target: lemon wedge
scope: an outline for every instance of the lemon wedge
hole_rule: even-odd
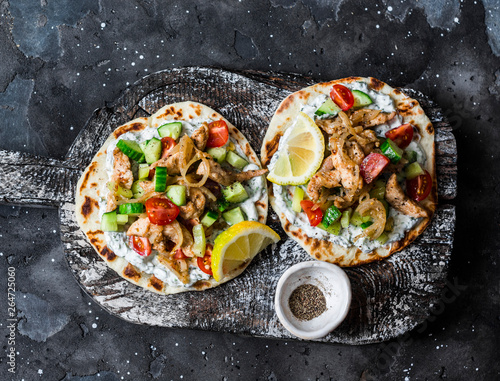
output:
[[[280,147],[278,153],[278,157],[271,169],[267,177],[268,180],[279,185],[297,185],[304,184],[314,175],[321,165],[324,157],[325,146],[323,134],[319,128],[315,123],[307,114],[300,112],[297,117],[296,122],[291,128],[290,132],[286,134],[285,141],[280,141]]]
[[[279,235],[266,225],[255,221],[243,221],[232,226],[217,236],[214,243],[211,261],[211,266],[214,279],[219,282],[229,273],[240,266],[249,261],[259,252],[270,244],[278,242],[280,239]]]

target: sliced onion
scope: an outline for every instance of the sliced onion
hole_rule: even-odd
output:
[[[200,186],[199,189],[212,201],[216,201],[217,199],[217,197],[207,188],[203,186]]]
[[[363,230],[362,235],[370,238],[371,239],[375,239],[379,237],[384,231],[385,226],[386,222],[386,211],[383,205],[379,200],[375,199],[367,199],[360,203],[356,209],[356,210],[361,216],[365,216],[369,215],[373,220],[373,224]]]
[[[207,159],[202,155],[200,155],[196,154],[189,162],[185,167],[181,168],[181,175],[187,186],[192,187],[199,187],[203,186],[206,182],[209,176],[210,168],[210,166]],[[187,175],[186,177],[187,172],[191,165],[197,161],[200,160],[203,162],[199,166],[204,165],[205,169],[204,174],[201,180],[196,183],[193,183],[189,181]]]

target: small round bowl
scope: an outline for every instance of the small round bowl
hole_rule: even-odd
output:
[[[351,301],[351,287],[349,279],[346,274],[340,267],[326,262],[316,261],[307,261],[295,265],[289,268],[281,277],[278,282],[275,297],[275,307],[278,318],[285,328],[294,335],[300,338],[309,340],[323,337],[339,326],[348,313]],[[289,300],[290,296],[295,289],[304,284],[310,284],[319,288],[325,296],[326,302],[326,310],[320,315],[308,321],[298,319],[291,311],[289,305]]]

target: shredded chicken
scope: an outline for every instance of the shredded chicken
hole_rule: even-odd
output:
[[[331,157],[334,168],[340,172],[342,186],[347,190],[352,192],[363,187],[363,180],[360,174],[359,166],[347,153],[344,147],[344,139],[332,137],[329,142],[332,152]]]
[[[203,213],[206,203],[206,199],[204,193],[198,188],[189,188],[188,190],[189,194],[187,195],[189,201],[184,206],[180,206],[179,209],[180,210],[179,214],[183,219],[187,219],[198,218]]]
[[[208,125],[205,121],[199,128],[195,130],[191,136],[191,138],[195,144],[196,148],[202,151],[204,150],[208,139],[209,133],[209,129]]]
[[[251,170],[243,172],[235,172],[226,169],[222,167],[216,162],[208,155],[206,155],[207,161],[209,165],[209,173],[208,175],[210,179],[224,186],[228,186],[232,184],[237,181],[242,182],[250,179],[254,177],[263,175],[267,173],[268,169]],[[195,174],[203,175],[205,170],[204,166],[199,166]]]
[[[392,174],[387,183],[386,188],[385,194],[385,198],[390,205],[400,212],[406,215],[413,217],[429,217],[429,213],[428,211],[406,195],[398,183],[396,174]]]
[[[113,173],[111,177],[111,181],[113,181],[117,184],[127,189],[131,188],[134,180],[130,162],[129,158],[118,148],[115,148],[113,152],[114,161],[113,168]]]
[[[307,193],[313,202],[317,202],[320,200],[323,187],[331,189],[340,186],[340,182],[341,178],[339,171],[335,170],[329,170],[331,171],[318,172],[312,177],[307,187]]]

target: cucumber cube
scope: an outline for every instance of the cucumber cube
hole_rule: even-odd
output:
[[[226,157],[226,161],[234,167],[240,170],[242,170],[247,164],[248,166],[248,162],[237,154],[232,151],[228,151]]]
[[[178,206],[184,206],[186,203],[186,187],[183,185],[172,185],[167,187],[167,196],[172,202]]]
[[[162,150],[162,145],[161,140],[160,140],[156,138],[151,138],[153,139],[149,140],[145,148],[143,149],[146,161],[149,165],[159,160],[161,156]]]
[[[224,197],[228,202],[233,203],[237,203],[241,202],[245,200],[249,197],[248,194],[243,186],[240,182],[236,182],[229,186],[221,190]]]
[[[118,231],[117,216],[116,211],[111,211],[113,212],[108,212],[103,214],[101,220],[101,230],[104,231]]]
[[[216,147],[212,148],[208,148],[207,153],[213,157],[215,161],[219,163],[220,164],[224,162],[226,160],[227,152],[226,148],[222,147]]]
[[[208,211],[201,220],[201,225],[202,223],[205,227],[209,227],[214,224],[217,220],[219,216],[217,212],[213,211]]]
[[[292,210],[297,213],[300,213],[302,209],[300,203],[303,199],[305,193],[303,189],[297,186],[296,185],[294,192],[292,202]]]
[[[139,180],[148,179],[150,169],[148,164],[144,163],[143,164],[139,164],[138,174],[138,178]]]
[[[236,208],[230,210],[222,214],[222,216],[226,222],[230,225],[234,225],[245,220],[243,213],[240,207],[236,207]]]
[[[172,123],[168,123],[161,126],[157,129],[158,133],[161,138],[166,137],[172,137],[176,141],[179,137],[182,130],[182,123],[180,122],[170,122]]]

